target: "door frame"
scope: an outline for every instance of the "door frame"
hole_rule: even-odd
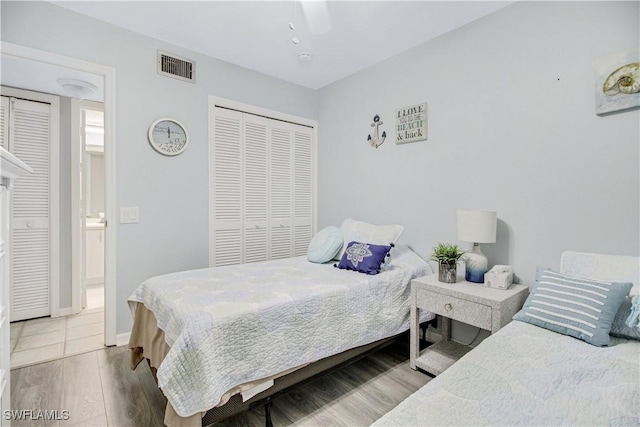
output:
[[[82,216],[86,214],[88,201],[86,199],[84,209],[80,202],[82,198],[82,180],[81,176],[90,172],[86,158],[85,148],[82,144],[81,135],[77,131],[81,126],[80,113],[82,109],[88,109],[104,111],[104,103],[73,98],[71,102],[71,144],[72,202],[72,214],[72,221],[76,221],[72,225],[72,267],[73,271],[72,290],[72,310],[74,315],[82,311],[83,299],[83,283],[86,279],[85,264],[86,244],[85,220]],[[85,170],[81,172],[80,163]]]
[[[22,99],[29,101],[46,103],[50,105],[49,148],[49,211],[48,215],[49,223],[48,229],[49,233],[49,313],[51,317],[61,317],[60,300],[60,183],[60,96],[23,89],[2,86],[1,92],[3,96]],[[12,222],[12,216],[8,219]]]
[[[116,345],[116,239],[117,235],[116,190],[116,146],[115,142],[116,128],[116,72],[115,68],[24,46],[2,41],[0,47],[3,54],[69,68],[102,76],[104,80],[104,122],[105,133],[104,137],[105,149],[105,217],[108,222],[105,231],[105,321],[105,345]],[[74,241],[72,245],[72,258],[78,262],[78,242]],[[77,269],[72,267],[72,286],[79,286],[79,278],[76,273]],[[80,214],[78,210],[73,212],[72,223],[76,225],[80,222],[75,220]],[[72,156],[72,169],[76,163],[79,169],[79,162],[75,162]],[[73,177],[80,172],[72,170]]]

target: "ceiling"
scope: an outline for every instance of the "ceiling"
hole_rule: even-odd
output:
[[[293,1],[52,1],[57,5],[139,33],[284,80],[313,89],[320,88],[511,4],[514,1],[328,1],[322,10],[322,3],[301,4],[301,0]],[[311,54],[311,60],[301,61],[299,54]],[[299,39],[299,44],[294,44],[291,40],[294,35]],[[289,28],[289,22],[294,23],[295,31]]]
[[[69,97],[80,97],[84,99],[95,101],[102,102],[104,97],[104,80],[102,76],[92,74],[80,71],[39,62],[3,54],[1,57],[1,81],[2,85]],[[68,79],[79,80],[93,85],[96,89],[90,94],[84,94],[80,96],[76,93],[62,86],[57,80]]]

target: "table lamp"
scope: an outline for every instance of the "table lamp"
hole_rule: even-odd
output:
[[[472,252],[465,254],[466,270],[465,279],[470,282],[480,283],[484,283],[484,275],[488,270],[488,262],[487,258],[482,252],[479,245],[481,243],[494,243],[496,240],[497,212],[490,211],[470,210],[457,210],[457,221],[458,239],[462,241],[473,242],[473,248]]]

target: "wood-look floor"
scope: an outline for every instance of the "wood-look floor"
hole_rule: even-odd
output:
[[[126,427],[163,426],[165,399],[159,390],[147,365],[142,362],[134,372],[129,369],[127,347],[111,347],[96,351],[28,367],[12,370],[11,378],[12,410],[68,410],[70,417],[68,421],[12,421],[13,426],[103,426]],[[278,397],[273,401],[272,418],[274,426],[345,426],[368,425],[390,410],[410,394],[429,381],[429,376],[410,369],[408,363],[408,347],[395,344]],[[214,427],[239,426],[264,426],[264,412],[260,407],[217,423]]]

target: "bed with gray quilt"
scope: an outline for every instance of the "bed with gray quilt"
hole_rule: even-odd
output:
[[[157,382],[168,400],[165,424],[170,425],[201,425],[200,419],[209,409],[223,405],[233,396],[270,387],[273,379],[334,355],[408,331],[410,280],[431,272],[430,265],[405,246],[395,247],[381,274],[371,275],[335,268],[331,263],[319,264],[309,262],[303,257],[174,273],[149,279],[139,286],[128,299],[135,318],[130,342],[133,366],[146,357],[157,370]]]
[[[595,346],[576,338],[558,333],[532,324],[515,320],[484,341],[443,373],[432,380],[376,422],[375,426],[556,426],[561,425],[584,426],[591,425],[640,426],[640,340],[612,337],[608,346]],[[630,281],[637,286],[630,292],[637,293],[639,262],[637,257],[620,257],[572,252],[564,252],[560,272],[576,277]],[[640,330],[630,332],[640,338]]]

